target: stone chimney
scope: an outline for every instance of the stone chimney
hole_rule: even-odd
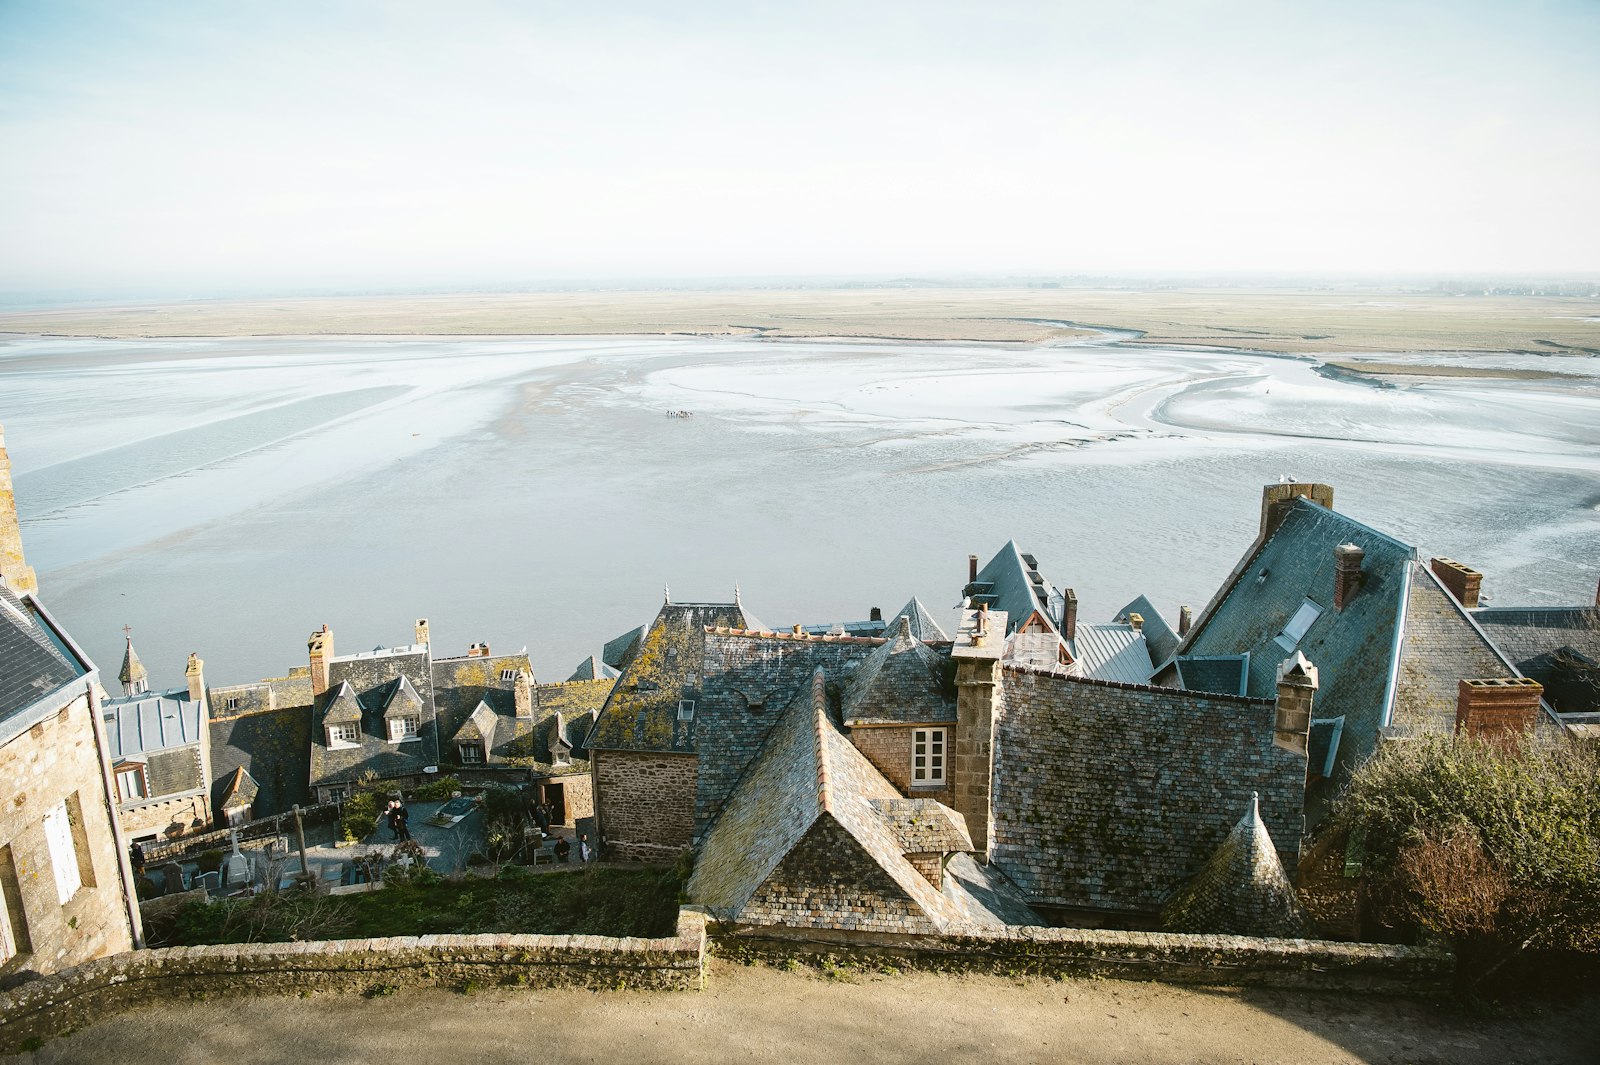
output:
[[[1078,611],[1078,599],[1074,589],[1069,588],[1064,591],[1061,625],[1061,636],[1068,641],[1075,641],[1077,615]]]
[[[485,641],[480,643],[474,643],[469,646],[468,657],[479,657],[486,658],[491,657],[490,652],[490,645]]]
[[[209,710],[203,673],[204,663],[197,653],[191,653],[188,657],[185,672],[190,700],[197,705],[199,714],[199,731],[201,742],[197,745],[202,765],[202,779],[208,785],[213,780],[209,736]]]
[[[534,716],[533,681],[532,675],[526,670],[519,670],[515,676],[513,689],[514,695],[515,717],[522,720],[531,720]]]
[[[1308,755],[1310,726],[1313,700],[1318,687],[1318,670],[1302,653],[1298,651],[1281,664],[1277,673],[1277,690],[1274,741],[1275,746],[1304,756]]]
[[[415,623],[415,645],[426,647],[430,646],[429,622],[427,618],[418,618]]]
[[[1352,543],[1345,543],[1334,548],[1335,564],[1333,603],[1335,610],[1342,610],[1358,591],[1362,581],[1362,567],[1365,551],[1359,546]]]
[[[1543,688],[1537,681],[1524,677],[1484,679],[1463,679],[1459,681],[1456,720],[1456,734],[1507,746],[1518,745],[1526,731],[1532,728],[1537,719]]]
[[[1263,487],[1259,536],[1263,541],[1273,533],[1281,522],[1288,506],[1297,498],[1304,498],[1331,510],[1333,502],[1333,489],[1329,485],[1317,483],[1299,482],[1286,478],[1278,483]]]
[[[1187,635],[1191,628],[1193,623],[1193,612],[1190,606],[1186,605],[1182,605],[1179,612],[1178,627],[1177,633],[1180,638]]]
[[[969,554],[969,584],[978,581],[979,565],[979,557],[975,554]]]
[[[964,816],[979,862],[987,863],[993,826],[992,797],[994,732],[996,705],[1001,695],[1001,662],[1006,641],[986,638],[981,634],[990,624],[1003,636],[1008,620],[1004,611],[965,610],[950,654],[956,665],[957,721],[954,736],[953,778],[954,808]]]
[[[1451,559],[1443,557],[1435,557],[1430,559],[1429,565],[1432,572],[1464,608],[1471,609],[1477,607],[1479,601],[1482,578],[1481,573]]]
[[[1136,632],[1141,632],[1144,620],[1141,614],[1134,612],[1130,612],[1127,616],[1128,625]]]
[[[188,657],[185,673],[187,681],[190,700],[198,704],[202,703],[205,697],[205,690],[203,670],[204,663],[197,653],[191,653]]]
[[[870,609],[869,620],[875,622],[879,622],[883,621],[881,608],[875,606]]]
[[[25,561],[18,517],[16,511],[10,461],[4,443],[3,426],[0,426],[0,577],[15,594],[38,593],[36,573]]]
[[[314,631],[309,638],[308,645],[311,685],[314,698],[324,693],[329,688],[329,665],[334,655],[334,644],[333,633],[325,622],[320,630]]]

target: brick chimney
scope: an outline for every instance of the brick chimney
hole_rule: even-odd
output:
[[[1484,679],[1463,679],[1459,681],[1456,721],[1456,734],[1504,745],[1516,745],[1536,721],[1543,689],[1539,683],[1526,677]]]
[[[1478,604],[1482,579],[1481,573],[1451,559],[1443,557],[1430,558],[1430,568],[1433,573],[1465,609],[1475,608]]]
[[[515,717],[519,719],[530,719],[534,718],[533,680],[532,675],[526,670],[518,670],[514,680],[514,695]]]
[[[979,572],[978,557],[976,554],[969,554],[969,584],[977,581]]]
[[[26,564],[14,496],[10,461],[4,443],[3,426],[0,426],[0,577],[15,594],[37,593],[38,589],[35,571]]]
[[[1186,635],[1191,629],[1193,622],[1193,613],[1191,607],[1187,605],[1182,605],[1179,612],[1178,627],[1177,633],[1180,638]]]
[[[320,629],[313,632],[308,641],[308,649],[312,690],[314,698],[324,693],[329,688],[329,664],[334,655],[333,633],[325,622]]]
[[[1078,598],[1073,588],[1065,589],[1061,623],[1061,636],[1068,641],[1075,641],[1077,615],[1078,611]]]
[[[427,618],[418,618],[415,623],[415,638],[414,643],[419,646],[428,647],[430,643],[429,623]]]
[[[468,657],[481,657],[486,658],[490,657],[490,645],[486,642],[474,643],[469,646]]]
[[[1342,610],[1358,591],[1362,581],[1362,567],[1365,551],[1359,546],[1352,543],[1345,543],[1334,548],[1335,564],[1333,603],[1335,610]]]
[[[1298,651],[1280,665],[1277,675],[1277,687],[1274,746],[1302,755],[1308,755],[1310,727],[1313,701],[1318,687],[1318,669]]]
[[[883,620],[881,608],[875,606],[875,607],[870,608],[869,620],[875,622],[880,622]]]
[[[1263,486],[1259,537],[1264,540],[1273,533],[1281,522],[1289,504],[1298,498],[1304,498],[1331,510],[1333,502],[1333,490],[1331,486],[1319,483],[1299,482],[1286,478],[1278,483]]]

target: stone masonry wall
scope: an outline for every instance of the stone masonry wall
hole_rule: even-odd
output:
[[[24,972],[51,973],[104,955],[131,949],[132,933],[123,895],[117,843],[113,831],[88,695],[83,694],[0,749],[0,879],[18,953],[0,965],[0,979]],[[64,905],[60,902],[43,820],[47,813],[63,801],[67,802],[82,885]]]
[[[41,1041],[149,1002],[190,997],[193,993],[257,995],[323,991],[367,992],[405,987],[459,987],[467,983],[539,987],[701,989],[704,981],[705,919],[699,912],[682,910],[675,936],[657,939],[546,935],[438,935],[338,941],[181,947],[129,952],[94,961],[0,994],[0,1053],[17,1051],[31,1041]]]
[[[954,808],[954,792],[948,785],[953,776],[953,748],[955,724],[942,725],[946,730],[946,786],[939,788],[919,788],[911,792],[911,777],[913,728],[896,726],[857,727],[848,731],[850,740],[885,778],[903,793],[916,798],[931,798]]]
[[[1432,993],[1448,988],[1454,969],[1454,957],[1443,950],[1388,945],[1113,930],[1017,927],[942,935],[893,935],[877,933],[719,925],[711,928],[718,956],[734,959],[759,959],[778,962],[798,957],[879,968],[884,966],[939,971],[972,971],[1011,976],[1098,977],[1178,983],[1371,992]]]
[[[592,752],[599,830],[605,840],[605,860],[639,861],[669,861],[692,842],[697,766],[695,754],[605,750]]]
[[[203,792],[176,798],[162,799],[152,802],[118,806],[118,817],[124,837],[131,840],[154,834],[166,839],[175,839],[187,833],[205,831],[212,826],[207,797]],[[169,831],[177,826],[178,831]]]

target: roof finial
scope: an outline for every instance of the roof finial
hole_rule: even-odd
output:
[[[734,593],[734,603],[736,606],[741,605],[741,593],[740,586],[736,582]]]
[[[1253,790],[1251,799],[1250,814],[1253,818],[1259,818],[1259,793]]]
[[[131,626],[125,624],[122,628],[125,634],[125,639],[131,644]]]
[[[664,600],[665,604],[670,605],[671,601],[670,596],[670,590],[668,584],[664,583],[663,590]]]

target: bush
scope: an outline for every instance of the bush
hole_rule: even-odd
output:
[[[427,781],[412,791],[410,801],[422,803],[447,801],[456,791],[460,790],[460,781],[453,775],[446,775]]]
[[[341,835],[344,840],[354,842],[364,839],[375,830],[378,816],[378,794],[373,791],[357,791],[343,805],[340,816]]]
[[[1386,745],[1357,772],[1335,810],[1334,824],[1363,838],[1370,893],[1382,919],[1392,927],[1446,937],[1458,955],[1461,983],[1473,989],[1528,949],[1567,956],[1600,955],[1600,763],[1593,754],[1568,744],[1507,750],[1489,744],[1439,738]]]
[[[219,872],[224,859],[224,851],[214,849],[205,851],[198,855],[196,859],[197,868],[200,873]]]

